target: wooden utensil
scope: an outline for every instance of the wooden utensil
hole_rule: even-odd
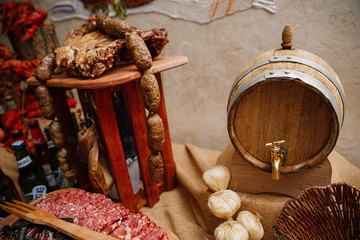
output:
[[[87,239],[116,240],[117,238],[112,237],[108,235],[96,232],[85,228],[78,225],[67,222],[56,217],[49,212],[43,210],[36,207],[19,201],[13,200],[15,204],[7,202],[5,202],[8,206],[0,204],[0,207],[6,211],[26,220],[35,224],[39,224],[49,226],[75,239],[80,239],[78,240]]]

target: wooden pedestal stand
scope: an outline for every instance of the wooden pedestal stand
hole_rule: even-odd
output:
[[[272,174],[259,169],[253,166],[247,162],[237,153],[231,144],[218,159],[218,163],[227,166],[231,171],[231,180],[228,188],[237,192],[257,194],[258,193],[276,193],[285,195],[291,197],[296,197],[304,190],[309,187],[316,186],[322,186],[329,185],[331,182],[332,171],[330,163],[328,159],[326,159],[321,163],[301,173],[285,175],[280,175],[280,180],[272,180]]]
[[[159,183],[153,182],[150,178],[150,174],[148,168],[148,158],[150,154],[147,143],[146,114],[139,86],[139,79],[143,74],[136,69],[135,65],[126,65],[112,69],[102,76],[94,79],[76,78],[63,75],[54,76],[45,83],[53,92],[74,88],[78,89],[82,104],[86,105],[85,101],[89,101],[95,106],[96,112],[97,128],[100,132],[106,149],[116,185],[121,202],[134,213],[146,204],[151,207],[159,200],[159,194],[165,190],[170,190],[174,188],[176,184],[175,169],[173,158],[163,90],[160,72],[188,63],[187,57],[181,56],[172,56],[170,57],[161,57],[154,59],[152,68],[149,71],[155,75],[158,81],[161,95],[161,103],[157,114],[162,118],[165,132],[165,144],[162,153],[164,161],[165,171],[164,181]],[[125,157],[112,100],[112,93],[121,91],[125,92],[124,96],[127,103],[130,119],[132,125],[136,148],[140,167],[141,177],[144,189],[135,194],[133,192]],[[55,99],[57,103],[58,118],[65,126],[72,126],[71,120],[68,116],[69,110],[65,100],[65,94],[60,95],[62,100],[57,99],[56,94]],[[79,177],[78,181],[81,189],[87,185],[87,169],[81,166],[81,162],[75,157],[75,164],[79,173]],[[30,86],[39,84],[34,77],[27,80]],[[90,91],[92,99],[87,98],[83,91]],[[60,112],[65,113],[65,116],[61,116]]]

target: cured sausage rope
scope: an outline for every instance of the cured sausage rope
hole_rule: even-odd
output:
[[[125,37],[125,44],[131,55],[137,69],[143,73],[140,82],[140,88],[145,107],[149,112],[147,118],[148,146],[151,151],[148,161],[149,168],[151,179],[156,182],[162,181],[164,176],[164,168],[163,159],[161,154],[164,144],[164,138],[165,140],[163,123],[161,117],[156,112],[158,111],[160,104],[160,92],[158,83],[154,75],[148,71],[152,66],[152,57],[150,52],[142,37],[127,23],[125,21],[118,19],[113,19],[107,16],[99,15],[96,18],[96,23],[99,29],[109,35],[112,35],[121,38]]]
[[[40,109],[44,118],[52,121],[49,127],[50,133],[52,137],[54,143],[56,147],[60,149],[57,154],[57,158],[60,167],[63,172],[65,177],[70,180],[76,182],[76,170],[71,160],[69,150],[66,146],[66,138],[62,129],[61,123],[55,120],[56,113],[56,109],[53,97],[51,93],[45,85],[43,85],[48,79],[43,78],[40,82],[41,84],[40,86],[36,87],[35,92],[36,97],[38,101]],[[44,58],[48,60],[48,56]]]
[[[150,176],[153,181],[158,182],[162,181],[164,176],[164,169],[163,158],[161,154],[165,140],[163,123],[161,117],[156,112],[158,111],[160,104],[160,92],[158,83],[156,77],[148,71],[152,66],[152,57],[143,39],[134,31],[129,31],[125,33],[126,45],[132,56],[137,69],[142,72],[142,76],[140,80],[140,88],[145,107],[149,112],[146,121],[148,136],[148,146],[151,151],[148,161]]]

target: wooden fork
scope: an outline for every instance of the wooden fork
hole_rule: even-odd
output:
[[[5,202],[7,206],[0,204],[0,207],[6,211],[35,224],[39,224],[49,226],[75,239],[84,240],[92,239],[107,240],[113,240],[118,239],[108,235],[93,231],[89,229],[83,227],[60,219],[56,217],[49,212],[43,210],[36,207],[19,201],[13,200],[14,204],[9,202]]]

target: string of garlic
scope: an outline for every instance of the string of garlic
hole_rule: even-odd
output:
[[[208,203],[208,208],[215,216],[224,219],[228,220],[222,223],[215,229],[214,234],[216,240],[259,240],[263,238],[264,232],[263,227],[260,221],[259,217],[246,210],[240,211],[235,222],[233,219],[233,215],[238,211],[241,206],[241,200],[238,194],[231,190],[227,190],[230,180],[230,172],[226,166],[216,165],[203,173],[202,177],[206,186],[215,192],[209,196]]]
[[[263,238],[264,234],[264,230],[259,217],[250,212],[246,210],[244,210],[239,212],[237,217],[236,220],[238,222],[246,229],[249,234],[249,239],[252,240],[259,240]]]
[[[216,165],[203,173],[202,177],[205,184],[208,188],[215,192],[222,190],[227,189],[230,181],[230,173],[227,167],[220,165]]]

